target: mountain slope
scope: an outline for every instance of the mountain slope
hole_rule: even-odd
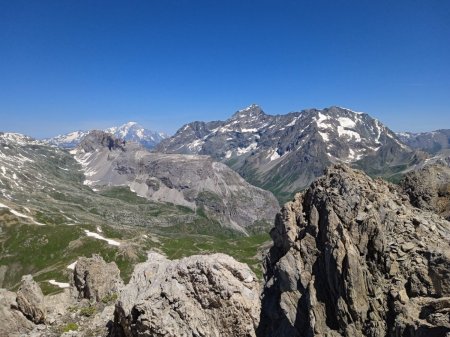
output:
[[[86,177],[85,184],[98,189],[105,186],[120,186],[127,185],[140,196],[156,202],[167,202],[187,207],[198,212],[203,211],[216,220],[236,230],[240,230],[245,232],[245,228],[254,226],[261,222],[271,222],[277,211],[278,204],[271,193],[250,185],[236,173],[222,163],[215,162],[209,157],[201,156],[151,153],[135,144],[127,143],[104,132],[93,131],[83,139],[78,148],[72,152],[83,167]]]
[[[117,127],[113,127],[103,130],[127,141],[131,141],[139,143],[147,148],[153,148],[161,141],[167,137],[166,133],[152,131],[143,127],[135,122],[129,122]],[[79,144],[83,137],[87,135],[90,131],[77,131],[43,140],[45,143],[55,145],[64,148],[74,148]]]
[[[314,178],[322,174],[325,167],[334,162],[356,163],[364,158],[372,156],[377,158],[376,166],[380,174],[387,168],[414,161],[412,151],[398,139],[395,133],[367,114],[357,113],[345,108],[333,107],[321,110],[312,109],[275,116],[265,114],[259,106],[253,105],[236,113],[227,121],[201,122],[193,122],[179,129],[175,135],[162,141],[156,150],[168,153],[203,154],[225,163],[238,172],[251,183],[272,191],[282,200],[288,198],[295,192],[308,186]]]

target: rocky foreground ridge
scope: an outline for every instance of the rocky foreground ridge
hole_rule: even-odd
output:
[[[259,322],[260,308],[260,283],[249,267],[224,254],[193,256],[178,260],[170,261],[158,253],[149,253],[149,260],[136,266],[130,282],[124,286],[115,263],[107,263],[99,256],[78,259],[73,273],[70,287],[57,295],[44,296],[39,286],[30,275],[25,276],[17,293],[0,289],[0,313],[2,320],[0,327],[0,336],[46,336],[50,337],[57,336],[103,336],[118,337],[141,336],[243,336],[254,336]]]
[[[450,335],[450,222],[426,207],[422,209],[412,206],[410,197],[403,188],[380,180],[373,180],[363,173],[343,165],[336,165],[327,169],[325,175],[313,183],[307,191],[300,193],[282,209],[271,232],[273,244],[265,260],[265,277],[262,293],[259,282],[248,267],[223,254],[195,256],[172,261],[157,253],[149,253],[148,261],[136,266],[130,282],[124,286],[114,263],[107,264],[99,257],[79,258],[72,276],[71,287],[60,294],[44,296],[30,276],[25,277],[17,293],[0,290],[1,336],[104,336],[119,337],[142,336],[261,336],[396,337],[442,337]],[[76,324],[77,331],[68,329],[70,324]]]
[[[295,200],[286,204],[277,217],[275,227],[271,232],[274,243],[266,259],[266,280],[262,301],[262,312],[259,336],[368,336],[373,337],[390,336],[419,337],[447,336],[450,332],[450,223],[435,213],[421,210],[412,206],[401,188],[381,180],[373,180],[363,173],[338,164],[326,170],[325,176],[315,181],[307,191],[296,195]]]

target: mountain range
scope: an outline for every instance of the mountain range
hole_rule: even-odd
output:
[[[432,154],[436,154],[442,151],[450,148],[450,130],[448,129],[435,130],[437,131],[419,133],[405,132],[399,133],[397,134],[400,140],[412,148],[419,149],[423,150]]]
[[[290,199],[295,192],[304,189],[332,163],[343,162],[363,169],[372,174],[386,177],[392,179],[407,168],[420,162],[421,156],[410,147],[401,141],[397,134],[377,120],[366,114],[339,107],[333,107],[322,109],[311,109],[274,116],[266,114],[258,105],[252,105],[244,109],[237,111],[233,116],[225,121],[195,122],[184,125],[171,137],[165,139],[157,145],[156,150],[165,153],[197,154],[208,155],[217,160],[225,163],[236,171],[252,184],[271,191],[282,201]]]
[[[135,122],[129,122],[120,126],[112,127],[105,129],[104,131],[122,139],[139,143],[147,148],[153,148],[162,140],[168,137],[168,135],[162,132],[158,132],[147,129]],[[64,148],[74,148],[80,143],[83,137],[87,135],[90,131],[76,131],[42,140],[46,143],[58,146]]]

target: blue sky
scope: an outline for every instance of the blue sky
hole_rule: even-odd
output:
[[[79,129],[101,128],[133,120],[153,129],[173,132],[183,124],[195,120],[227,119],[234,111],[254,103],[260,104],[267,113],[278,114],[314,107],[320,108],[337,105],[369,113],[395,130],[424,131],[450,127],[450,1],[442,0],[375,1],[357,0],[304,1],[230,0],[223,1],[169,0],[100,1],[88,0],[20,1],[0,0],[0,130],[22,132],[39,138]]]

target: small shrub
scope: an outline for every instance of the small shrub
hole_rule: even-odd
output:
[[[116,301],[118,297],[117,293],[113,293],[106,295],[101,301],[105,304],[107,304],[111,302],[115,302]]]
[[[67,311],[73,313],[78,311],[79,309],[79,307],[77,306],[69,306],[67,309]]]
[[[70,322],[72,323],[69,323],[62,328],[63,332],[75,331],[78,330],[78,325],[76,323]]]
[[[97,309],[93,306],[87,306],[89,307],[84,307],[80,309],[80,315],[82,316],[89,317],[95,314],[96,310]]]

